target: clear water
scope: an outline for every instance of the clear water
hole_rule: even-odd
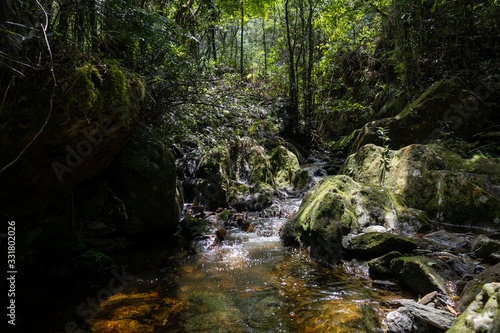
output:
[[[311,260],[305,251],[284,247],[279,237],[279,228],[285,223],[285,218],[265,218],[252,220],[253,232],[246,233],[236,228],[228,231],[227,237],[220,246],[207,247],[195,254],[176,255],[165,262],[156,263],[151,270],[131,272],[136,277],[122,293],[114,295],[102,302],[94,320],[88,322],[92,332],[382,332],[384,327],[383,316],[389,301],[408,296],[373,288],[362,267],[356,264],[336,267],[325,267]],[[298,208],[300,199],[289,199],[282,204],[292,210]]]

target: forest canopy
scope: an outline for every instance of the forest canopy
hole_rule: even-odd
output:
[[[0,22],[2,33],[0,60],[1,90],[7,94],[10,87],[28,71],[49,67],[50,58],[54,63],[71,61],[77,65],[86,62],[113,64],[141,78],[146,87],[147,95],[143,122],[167,133],[172,145],[184,140],[199,146],[214,145],[199,130],[226,123],[239,122],[241,130],[236,137],[251,136],[259,126],[289,135],[304,134],[304,144],[314,144],[323,140],[346,135],[352,128],[331,129],[333,121],[351,122],[357,126],[375,118],[386,103],[395,96],[403,103],[411,101],[434,82],[459,75],[465,82],[474,82],[481,77],[498,75],[500,8],[498,1],[431,0],[407,1],[383,0],[364,1],[352,0],[244,0],[238,1],[216,0],[84,0],[34,1],[2,0]],[[281,125],[274,123],[276,112],[280,113]]]

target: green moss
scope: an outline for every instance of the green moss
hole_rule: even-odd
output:
[[[83,63],[81,66],[77,67],[71,80],[72,84],[64,83],[62,84],[65,97],[65,105],[68,110],[82,111],[88,119],[92,113],[102,118],[107,112],[119,112],[124,125],[129,126],[139,113],[140,107],[145,95],[145,90],[140,80],[133,78],[114,65],[96,65],[92,63]]]
[[[350,245],[349,250],[364,256],[372,258],[386,254],[394,250],[405,253],[408,253],[417,248],[418,244],[415,240],[405,237],[388,233],[382,233],[374,232],[372,233],[365,233],[355,237]]]
[[[221,220],[222,221],[228,221],[230,216],[232,215],[232,212],[229,210],[227,209],[217,214],[217,219]]]
[[[249,162],[251,170],[249,180],[251,184],[266,183],[275,186],[275,181],[271,165],[269,159],[266,154],[264,147],[259,146],[255,146],[251,148],[249,155]]]

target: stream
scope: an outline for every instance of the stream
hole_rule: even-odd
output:
[[[151,262],[147,270],[131,270],[134,279],[123,291],[102,302],[91,327],[92,332],[350,332],[382,332],[384,327],[384,313],[391,305],[391,301],[410,296],[402,291],[390,291],[374,288],[368,276],[367,267],[354,261],[329,268],[312,260],[305,250],[284,247],[279,235],[280,229],[290,215],[297,211],[302,198],[289,197],[277,200],[281,211],[278,217],[259,217],[259,213],[249,213],[246,217],[253,227],[249,233],[237,227],[228,228],[226,238],[219,244],[214,246],[210,238],[202,238],[192,246],[197,250],[163,256],[163,260],[151,256],[151,252],[145,253],[142,259]],[[316,164],[310,171],[313,176],[318,168]],[[316,174],[315,181],[322,176]]]

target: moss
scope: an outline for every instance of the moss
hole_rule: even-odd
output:
[[[297,159],[296,155],[291,152],[283,146],[278,146],[269,153],[269,157],[272,169],[276,184],[279,187],[283,187],[290,186],[293,182],[295,174],[301,170],[298,159]]]
[[[405,253],[409,253],[418,247],[418,243],[412,239],[398,235],[394,235],[390,233],[382,233],[375,232],[371,233],[364,233],[354,238],[350,244],[349,251],[356,253],[365,257],[370,257],[372,258],[386,254],[394,250]]]
[[[442,265],[433,259],[427,257],[417,256],[414,257],[400,257],[391,261],[391,270],[397,274],[403,283],[404,283],[415,292],[420,295],[424,295],[433,291],[437,290],[446,294],[450,294],[445,281],[440,272],[447,269],[442,267]]]

